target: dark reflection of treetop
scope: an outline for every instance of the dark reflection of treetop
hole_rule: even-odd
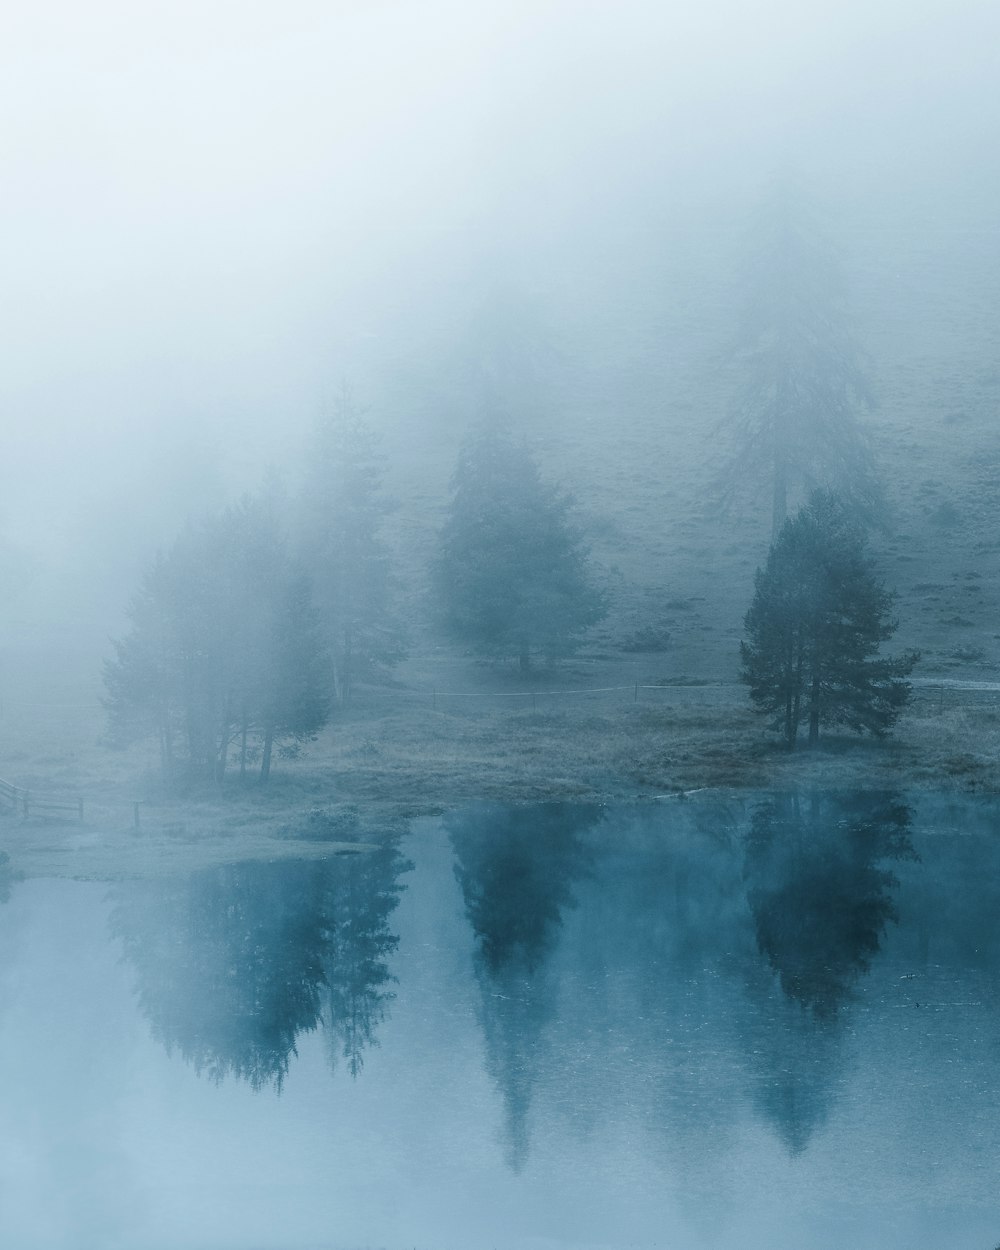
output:
[[[754,809],[744,843],[744,880],[758,954],[767,962],[747,964],[748,1014],[739,1023],[745,1058],[750,1070],[752,1100],[793,1155],[800,1154],[829,1115],[843,1078],[843,1031],[838,1026],[859,982],[869,971],[888,924],[897,920],[894,896],[898,883],[886,863],[914,857],[909,835],[910,810],[892,794],[783,794],[774,795]],[[783,991],[774,996],[774,977]]]
[[[485,804],[452,817],[447,823],[455,856],[455,871],[477,943],[476,972],[481,992],[480,1022],[484,1033],[487,1068],[503,1097],[505,1116],[503,1133],[507,1163],[517,1172],[525,1165],[529,1144],[528,1115],[544,1047],[543,1033],[554,1011],[555,990],[547,975],[546,962],[555,944],[565,910],[575,906],[574,884],[591,869],[592,853],[582,836],[601,814],[598,807],[546,804],[528,809]]]
[[[296,1052],[296,1037],[324,1023],[339,1040],[353,1075],[360,1070],[364,1047],[375,1042],[375,1027],[384,1015],[389,977],[385,962],[397,942],[388,930],[388,917],[399,898],[394,875],[407,866],[392,846],[377,852],[322,861],[249,862],[203,870],[183,879],[135,882],[116,888],[111,924],[135,970],[138,1002],[157,1039],[216,1082],[231,1074],[258,1089],[271,1084],[279,1091]]]
[[[299,1033],[317,1027],[324,979],[323,962],[328,940],[323,904],[325,864],[281,862],[226,865],[193,874],[187,879],[136,882],[118,890],[111,924],[136,972],[138,1002],[159,1041],[218,1083],[228,1074],[245,1080],[256,1090],[272,1082],[280,1090]]]
[[[734,964],[739,966],[747,921],[740,868],[735,852],[738,808],[712,796],[694,801],[673,801],[610,810],[602,825],[593,878],[579,889],[582,916],[572,925],[572,948],[560,951],[560,1021],[550,1030],[560,1054],[554,1075],[559,1108],[581,1135],[592,1134],[600,1116],[612,1121],[635,1116],[651,1134],[647,1148],[683,1176],[686,1193],[704,1195],[711,1189],[714,1161],[734,1130],[733,1106],[739,1072],[729,1048],[732,1041],[727,1023],[741,987],[731,977]]]
[[[374,852],[341,857],[331,873],[327,903],[332,927],[324,968],[328,991],[323,1020],[328,1031],[329,1053],[334,1066],[343,1057],[353,1078],[362,1070],[365,1049],[378,1045],[376,1031],[395,995],[389,988],[395,981],[387,965],[400,940],[390,929],[389,920],[405,888],[398,878],[414,866],[399,852],[399,837],[388,839]]]
[[[841,1035],[810,1014],[795,1011],[757,1020],[757,1028],[749,1032],[748,1039],[754,1083],[752,1089],[753,1099],[759,1113],[774,1126],[781,1140],[792,1155],[802,1154],[817,1129],[828,1119],[842,1080]]]
[[[822,1020],[834,1017],[879,950],[886,925],[897,918],[892,895],[898,883],[885,861],[915,857],[908,831],[910,816],[907,807],[891,794],[811,795],[783,794],[759,806],[753,815],[745,849],[745,880],[759,948],[777,974],[784,993]]]
[[[489,972],[497,973],[516,959],[531,973],[548,951],[560,927],[564,909],[575,906],[573,884],[590,867],[591,853],[582,840],[582,834],[596,820],[601,810],[592,805],[568,806],[551,803],[529,808],[484,805],[452,817],[447,824],[456,857],[455,873],[463,892],[467,916],[477,939],[479,952]]]

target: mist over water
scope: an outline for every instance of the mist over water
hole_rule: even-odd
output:
[[[6,1087],[0,1151],[11,1179],[3,1219],[15,1244],[48,1247],[392,1245],[534,1246],[541,1235],[560,1245],[656,1245],[667,1235],[693,1247],[913,1247],[986,1245],[997,1217],[992,1121],[996,1111],[995,847],[989,833],[945,833],[935,806],[909,806],[897,795],[759,795],[744,804],[692,801],[686,809],[473,806],[441,822],[424,822],[374,863],[359,855],[316,861],[221,866],[184,878],[105,885],[21,882],[3,908],[3,1060],[20,1078]]]
[[[985,1250],[998,1243],[997,810],[1000,684],[1000,424],[1000,7],[991,0],[842,1],[274,0],[36,0],[0,19],[0,981],[0,1245],[25,1250],[479,1250],[674,1245],[692,1250]]]

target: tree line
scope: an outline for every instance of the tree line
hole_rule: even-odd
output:
[[[336,703],[348,702],[354,681],[390,669],[405,656],[407,646],[384,529],[390,506],[383,489],[383,461],[374,431],[345,388],[314,434],[304,481],[291,500],[275,481],[214,516],[192,524],[149,567],[129,607],[129,629],[105,666],[106,704],[113,740],[156,739],[164,775],[222,779],[231,768],[267,781],[275,753],[290,754],[324,728]],[[782,193],[763,211],[752,232],[740,327],[731,356],[739,374],[733,407],[721,432],[731,452],[718,482],[723,499],[770,484],[773,540],[745,620],[741,673],[753,705],[793,748],[804,724],[810,746],[829,724],[880,736],[890,729],[907,701],[914,654],[885,659],[879,649],[894,633],[893,599],[866,550],[867,531],[885,520],[885,499],[858,413],[875,401],[864,356],[854,337],[835,258],[804,209]],[[450,500],[428,573],[439,623],[451,640],[484,657],[516,659],[520,671],[572,654],[610,606],[567,491],[546,480],[530,450],[487,405],[490,414],[463,444],[451,482]]]
[[[552,1081],[550,1040],[566,1030],[577,1036],[581,1010],[600,1050],[566,1079],[583,1080],[629,1055],[628,1067],[662,1055],[664,1046],[699,1047],[708,1028],[719,1045],[734,1045],[735,1071],[764,1097],[759,1109],[794,1153],[803,1149],[835,1092],[830,1065],[857,1006],[857,992],[882,955],[885,936],[901,917],[899,866],[916,860],[909,809],[895,793],[819,794],[774,794],[739,817],[723,806],[673,808],[673,829],[690,837],[651,837],[647,815],[588,805],[544,804],[538,809],[482,802],[451,813],[444,822],[470,943],[484,1070],[502,1099],[506,1163],[519,1172],[529,1156],[536,1095]],[[401,940],[395,916],[413,866],[397,833],[373,851],[318,859],[220,864],[183,876],[118,882],[111,890],[111,928],[133,978],[136,1003],[155,1040],[212,1082],[235,1080],[280,1091],[306,1034],[322,1032],[330,1068],[357,1079],[391,1015],[398,985],[391,969]],[[927,912],[937,939],[975,945],[988,966],[996,956],[988,890],[957,918],[946,914],[949,901],[968,901],[971,882],[926,867],[907,881],[907,894],[933,890]],[[781,1048],[788,1012],[798,1021],[794,1035],[816,1061],[790,1067]],[[692,1005],[690,987],[706,976],[713,986]],[[657,1011],[621,1011],[634,994]],[[695,884],[705,906],[682,906]],[[678,1129],[675,1104],[663,1121]]]
[[[354,680],[388,670],[406,655],[406,638],[395,604],[396,588],[382,526],[389,507],[383,493],[381,461],[375,434],[346,391],[317,431],[299,498],[287,500],[273,482],[217,515],[190,525],[147,572],[129,607],[129,630],[104,666],[105,700],[113,740],[122,744],[148,737],[158,741],[163,774],[221,780],[232,767],[267,781],[275,751],[290,754],[324,728],[335,704],[348,702]],[[523,672],[541,655],[548,663],[570,653],[607,608],[581,533],[573,522],[571,497],[544,481],[527,447],[499,428],[487,426],[467,441],[452,481],[452,503],[430,572],[443,626],[452,637],[484,656],[516,655]]]

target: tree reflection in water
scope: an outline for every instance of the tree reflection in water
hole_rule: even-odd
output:
[[[892,896],[899,883],[885,862],[915,857],[908,831],[911,813],[895,796],[879,794],[825,795],[813,794],[806,801],[796,794],[777,795],[754,811],[745,846],[745,880],[759,948],[778,976],[783,992],[819,1019],[831,1019],[850,997],[853,985],[868,971],[887,924],[897,918]]]
[[[594,805],[473,806],[445,820],[466,917],[475,938],[474,972],[487,1072],[502,1097],[504,1153],[509,1166],[520,1171],[528,1156],[532,1108],[545,1090],[582,1133],[596,1116],[636,1104],[644,1120],[687,1152],[718,1139],[747,1097],[794,1154],[802,1151],[828,1113],[844,1075],[842,1023],[895,915],[893,861],[912,856],[907,807],[892,795],[782,795],[758,803],[746,817],[730,803],[607,811]],[[113,922],[135,971],[139,1001],[157,1039],[215,1081],[231,1074],[255,1087],[281,1088],[301,1034],[322,1027],[332,1063],[357,1077],[394,997],[392,920],[410,866],[392,837],[374,851],[324,860],[228,865],[182,879],[117,886]],[[634,1081],[641,1071],[643,1092],[637,1103]]]
[[[389,839],[378,851],[311,861],[248,862],[205,869],[186,878],[132,882],[115,888],[111,923],[135,972],[138,1003],[158,1041],[217,1083],[232,1075],[258,1090],[269,1085],[280,1091],[300,1034],[325,1026],[331,1038],[331,1057],[343,1054],[353,1077],[361,1070],[365,1047],[377,1044],[376,1030],[391,999],[388,960],[398,942],[388,924],[403,888],[397,877],[410,866],[399,853],[398,840]]]
[[[365,1049],[378,1045],[376,1031],[395,995],[390,987],[396,982],[389,970],[389,961],[400,941],[390,928],[390,918],[406,888],[398,879],[414,866],[400,853],[400,837],[386,838],[375,851],[340,857],[330,866],[325,903],[330,928],[324,964],[326,991],[322,1019],[327,1031],[328,1051],[333,1067],[343,1058],[352,1077],[357,1077],[363,1066]]]
[[[509,1166],[521,1169],[528,1153],[530,1110],[535,1093],[551,1084],[561,1105],[595,1108],[606,1102],[599,1087],[607,1084],[625,1103],[636,1095],[627,1082],[643,1067],[648,1117],[691,1146],[719,1129],[746,1094],[793,1154],[802,1151],[829,1112],[842,1074],[842,1038],[838,1024],[894,916],[892,861],[912,856],[908,808],[892,795],[775,796],[754,808],[746,823],[719,805],[682,807],[644,815],[553,805],[537,809],[482,805],[447,820],[467,917],[476,937],[475,966],[488,1071],[504,1099],[504,1148]],[[572,926],[573,953],[560,946],[566,913],[584,901],[590,921]],[[573,1089],[562,1088],[569,1055],[575,1055]],[[585,837],[600,815],[607,837]],[[576,1041],[586,1029],[590,1059],[581,1056]],[[556,968],[575,973],[560,990]],[[581,974],[588,985],[586,1001],[577,1001]]]
[[[575,906],[574,884],[590,870],[593,854],[583,837],[602,812],[597,806],[548,804],[527,808],[483,804],[457,814],[446,821],[455,857],[455,872],[462,891],[467,916],[476,938],[475,972],[481,993],[480,1021],[484,1034],[487,1070],[502,1095],[505,1110],[504,1139],[506,1161],[515,1172],[523,1168],[529,1148],[528,1116],[533,1092],[545,1050],[544,1031],[557,1006],[556,987],[547,972],[547,961],[557,940],[565,910]]]
[[[841,1052],[840,1024],[858,983],[869,971],[888,924],[898,919],[893,896],[899,883],[886,863],[915,857],[909,833],[910,813],[905,804],[892,794],[809,795],[779,794],[755,808],[744,847],[744,878],[758,951],[776,978],[789,1009],[773,1003],[767,977],[751,976],[748,984],[759,1011],[745,1039],[755,1078],[754,1096],[758,1108],[776,1127],[791,1153],[801,1153],[830,1110],[840,1076]]]

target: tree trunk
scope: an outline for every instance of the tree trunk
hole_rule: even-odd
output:
[[[803,672],[804,658],[801,639],[799,639],[796,648],[796,660],[794,670],[794,680],[793,693],[791,699],[792,706],[789,742],[789,749],[794,749],[797,741],[798,728],[801,720],[801,700],[803,684]]]
[[[247,748],[248,726],[248,714],[245,708],[242,715],[241,737],[240,764],[240,775],[241,781],[245,780],[246,772]]]
[[[185,723],[183,733],[187,743],[187,769],[192,776],[200,775],[205,765],[204,754],[201,741],[193,711],[188,707],[185,716]]]
[[[819,734],[820,694],[820,681],[818,677],[813,677],[810,692],[809,727],[808,744],[810,748],[814,747],[818,744]]]
[[[332,670],[334,694],[334,698],[337,703],[342,701],[343,690],[341,674],[340,668],[335,658],[332,665]]]
[[[164,779],[169,779],[173,772],[172,738],[167,711],[162,709],[159,719],[159,741],[161,765],[161,771]]]
[[[342,675],[341,699],[345,704],[350,702],[351,686],[352,652],[352,628],[346,625],[344,635],[344,653]]]
[[[787,468],[783,457],[776,456],[774,470],[772,508],[772,527],[771,542],[775,542],[787,517]]]
[[[215,774],[216,780],[221,782],[224,777],[228,763],[229,748],[231,744],[232,716],[232,706],[231,697],[227,695],[224,711],[218,746],[216,753]]]
[[[265,732],[259,780],[262,784],[266,783],[269,777],[273,742],[273,728],[269,726]]]

